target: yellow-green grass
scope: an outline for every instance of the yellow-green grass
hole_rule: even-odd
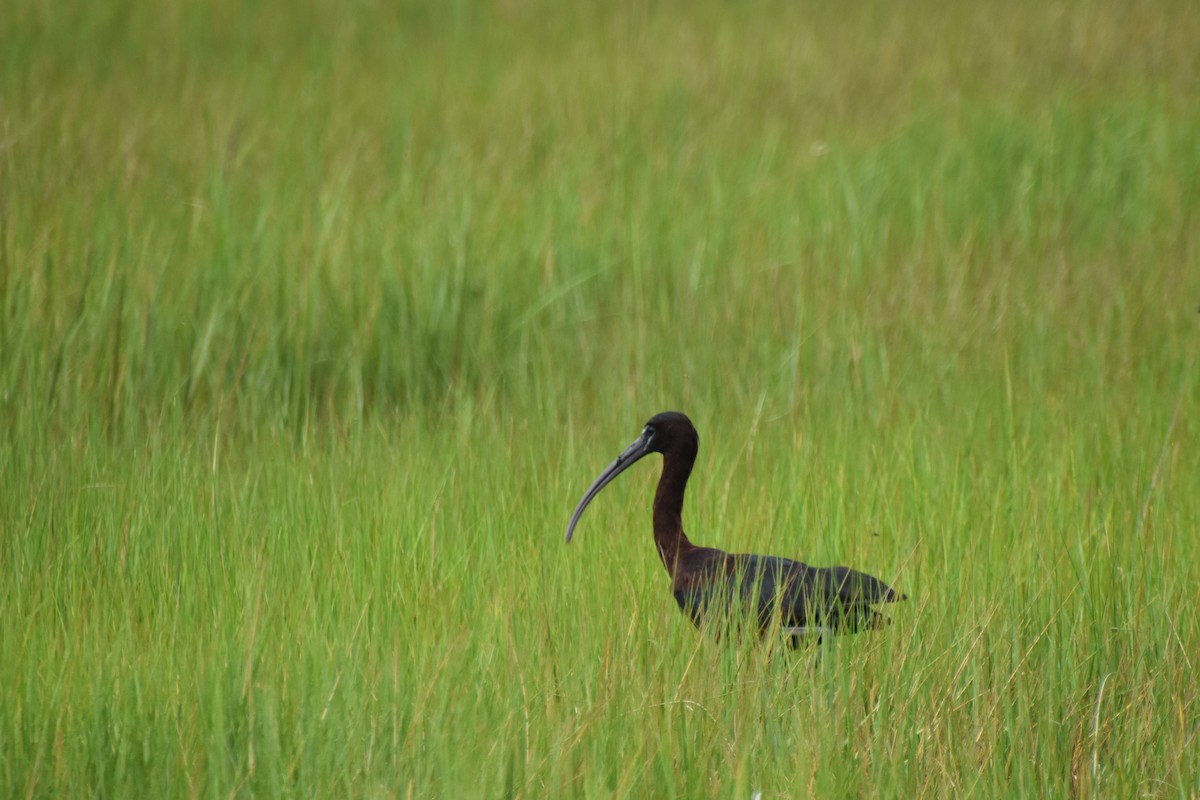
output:
[[[1200,424],[1196,416],[1200,313],[1200,19],[1187,3],[695,3],[105,3],[14,1],[0,9],[0,779],[7,796],[735,797],[962,796],[1194,797],[1200,790]],[[562,529],[583,488],[657,410],[687,411],[702,437],[684,524],[697,543],[861,567],[908,593],[888,629],[796,652],[705,639],[677,610],[649,537],[654,463],[640,464],[594,503],[569,547]]]

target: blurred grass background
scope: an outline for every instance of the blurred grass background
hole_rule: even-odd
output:
[[[58,3],[16,0],[0,9],[0,771],[9,796],[865,796],[1026,795],[1193,797],[1200,789],[1198,479],[1195,376],[1200,295],[1200,18],[1181,2],[1012,4],[626,3]],[[650,466],[608,491],[567,549],[560,534],[578,494],[653,413],[673,407],[692,415],[703,443],[684,524],[698,543],[859,566],[911,595],[888,632],[827,644],[821,657],[721,647],[697,636],[675,607],[649,541]]]

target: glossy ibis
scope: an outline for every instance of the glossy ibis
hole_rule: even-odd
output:
[[[595,496],[629,466],[654,451],[663,455],[663,468],[653,503],[653,532],[659,555],[672,580],[674,596],[681,609],[699,628],[711,610],[719,610],[735,626],[739,615],[755,614],[760,636],[771,625],[775,613],[779,614],[781,628],[795,643],[806,634],[850,632],[877,627],[888,621],[873,605],[907,599],[877,578],[845,567],[814,567],[782,557],[730,553],[693,544],[683,531],[681,518],[685,489],[698,452],[698,435],[688,416],[678,412],[662,412],[646,422],[640,436],[606,468],[587,490],[574,512],[565,533],[569,543],[580,517]]]

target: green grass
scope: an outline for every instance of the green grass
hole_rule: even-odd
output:
[[[552,3],[58,3],[16,0],[0,8],[0,783],[6,796],[731,797],[1195,797],[1200,791],[1200,473],[1197,368],[1200,345],[1200,20],[1187,2],[834,5],[813,2],[556,4]],[[865,568],[910,594],[889,629],[799,653],[721,644],[697,634],[677,610],[649,537],[654,464],[639,465],[592,505],[570,547],[561,534],[580,492],[655,411],[686,410],[702,436],[684,523],[697,543]]]

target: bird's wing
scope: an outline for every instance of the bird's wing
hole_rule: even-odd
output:
[[[870,607],[876,603],[897,601],[905,598],[882,581],[870,575],[845,567],[814,567],[785,557],[738,556],[737,564],[743,597],[754,594],[760,621],[765,624],[778,606],[782,623],[786,626],[801,627],[811,625],[857,628],[875,626],[884,619]]]
[[[700,579],[676,591],[676,599],[681,608],[698,625],[708,618],[713,608],[738,620],[756,616],[760,629],[769,626],[777,612],[784,628],[809,627],[853,630],[878,626],[886,620],[872,608],[873,604],[906,599],[877,578],[845,567],[820,568],[786,558],[746,554],[728,555],[715,551],[710,563],[699,571]]]
[[[907,598],[903,595],[897,592],[881,580],[870,575],[844,566],[826,568],[818,568],[808,567],[808,569],[819,574],[825,585],[826,592],[837,595],[842,602],[854,604],[872,604],[884,602],[897,602]]]

